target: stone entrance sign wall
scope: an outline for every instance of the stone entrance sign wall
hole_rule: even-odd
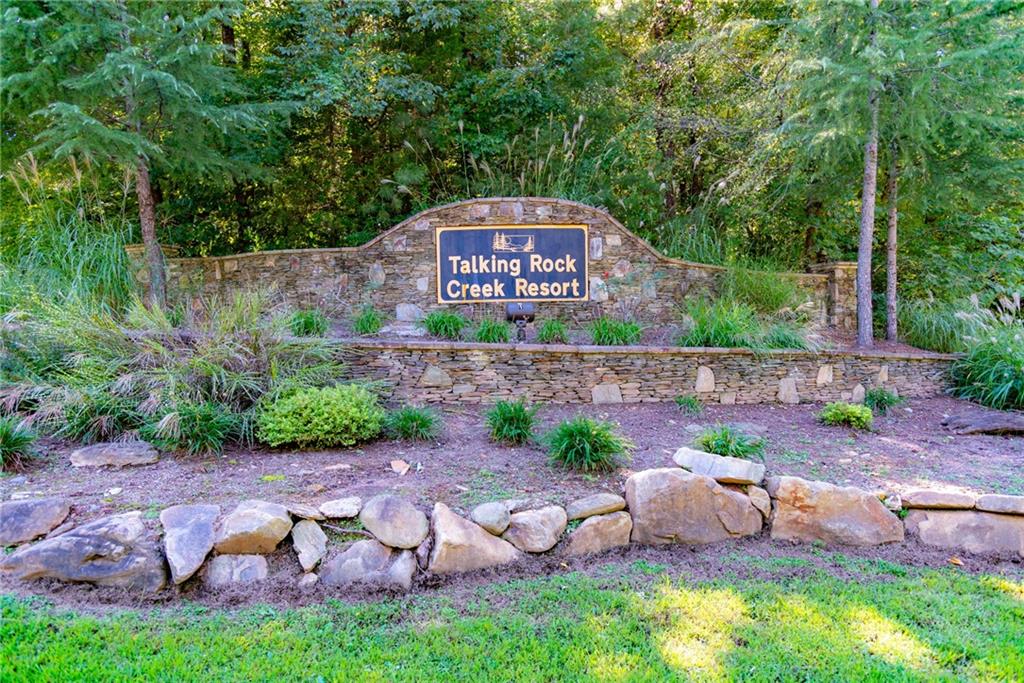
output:
[[[341,315],[361,303],[371,303],[389,316],[404,318],[444,306],[458,306],[468,315],[481,310],[497,316],[502,304],[438,304],[437,297],[435,236],[437,227],[460,226],[573,224],[586,226],[589,262],[589,302],[542,303],[537,307],[540,317],[561,316],[578,320],[587,319],[600,312],[623,312],[635,314],[644,322],[664,322],[676,319],[678,306],[688,297],[710,294],[724,269],[665,257],[620,224],[607,211],[566,200],[539,198],[493,198],[463,201],[422,211],[360,247],[274,251],[207,258],[172,258],[167,261],[170,292],[178,296],[225,294],[235,289],[275,284],[286,299],[298,306],[318,305]],[[854,264],[839,263],[818,265],[813,273],[792,274],[805,290],[818,323],[851,329],[854,319]]]

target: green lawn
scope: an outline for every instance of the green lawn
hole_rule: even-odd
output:
[[[1007,681],[1024,679],[1024,579],[968,575],[958,570],[921,570],[880,562],[850,560],[858,580],[839,579],[819,570],[803,578],[784,578],[807,561],[783,560],[741,562],[779,575],[769,580],[732,578],[710,582],[671,580],[656,564],[608,565],[591,577],[576,574],[488,586],[454,597],[439,594],[353,605],[333,601],[317,606],[284,611],[260,606],[230,613],[189,604],[171,611],[123,612],[100,617],[71,614],[38,601],[0,597],[0,681],[245,681],[664,680],[958,680]]]

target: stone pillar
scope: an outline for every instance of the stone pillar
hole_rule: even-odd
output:
[[[830,262],[811,266],[808,272],[828,275],[827,296],[827,313],[829,326],[842,330],[856,330],[856,285],[857,266],[856,262]]]

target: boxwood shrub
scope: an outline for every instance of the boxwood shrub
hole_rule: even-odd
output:
[[[323,388],[303,389],[287,395],[264,407],[259,413],[257,433],[260,440],[272,446],[289,445],[306,448],[322,448],[348,446],[377,437],[382,429],[387,414],[379,404],[377,396],[363,386],[355,384],[343,384]]]

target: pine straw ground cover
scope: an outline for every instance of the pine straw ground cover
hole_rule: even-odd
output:
[[[460,594],[402,597],[358,604],[338,602],[285,610],[262,606],[231,612],[197,606],[150,612],[124,611],[94,615],[58,610],[42,600],[0,597],[0,680],[36,681],[179,680],[424,681],[641,680],[872,681],[955,680],[1004,681],[1024,679],[1024,576],[971,575],[956,569],[925,569],[879,561],[833,556],[859,576],[857,582],[822,570],[793,574],[801,558],[741,559],[737,563],[761,562],[757,579],[727,573],[715,580],[693,581],[645,561],[605,565],[588,577],[579,573],[485,585]]]

